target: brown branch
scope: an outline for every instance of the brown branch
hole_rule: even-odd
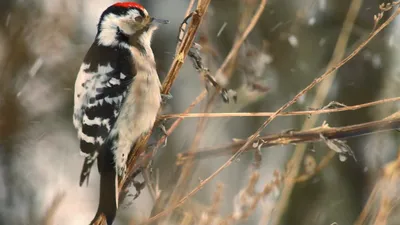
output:
[[[195,194],[204,187],[204,185],[214,178],[222,171],[230,165],[242,152],[246,150],[251,143],[253,143],[263,129],[274,119],[282,112],[297,101],[300,97],[306,93],[316,85],[322,81],[331,74],[341,67],[361,51],[376,35],[394,20],[394,19],[400,12],[397,11],[375,31],[357,48],[349,55],[344,59],[334,66],[328,70],[318,78],[316,79],[304,89],[295,96],[295,97],[280,108],[264,122],[260,128],[252,135],[250,136],[244,144],[231,158],[212,174],[208,177],[200,182],[200,183],[196,188],[191,191],[184,197],[174,206],[167,209],[146,221],[148,223],[157,220],[163,216],[167,215],[171,212],[176,208],[182,205],[188,199]],[[266,3],[266,0],[262,1]]]
[[[169,205],[174,205],[178,203],[182,196],[186,191],[189,179],[192,171],[195,166],[196,165],[187,160],[185,165],[179,167],[177,175],[179,177],[174,189],[173,193],[166,192],[161,195],[168,195],[168,202],[162,207],[157,207],[162,209]],[[237,38],[235,41],[236,45],[234,45],[231,51],[236,56],[240,46],[254,27],[260,16],[264,7],[261,7],[254,16],[247,18],[242,17],[241,23],[244,23],[252,25],[249,27],[245,27],[246,29],[239,30]],[[223,89],[211,76],[207,70],[203,70],[203,66],[200,66],[200,70],[202,77],[208,77],[208,81],[212,82],[216,92],[213,93],[210,98],[207,102],[204,108],[203,112],[211,112],[213,107],[214,100],[218,97],[217,93]],[[188,152],[195,152],[197,149],[206,127],[207,118],[201,118],[197,125],[195,136],[192,143],[189,148]],[[203,98],[207,96],[207,91],[203,91],[196,99],[195,102],[200,102]],[[179,124],[181,120],[179,121],[175,121],[174,126],[170,128],[167,132],[169,135],[175,127]],[[195,106],[198,103],[192,103],[190,108]],[[170,217],[166,217],[164,221],[168,221]],[[246,8],[247,10],[253,12],[253,9]],[[235,61],[235,58],[231,58],[230,61]],[[155,149],[159,147],[162,142],[159,142],[158,146]],[[187,109],[186,112],[190,112],[190,109]],[[163,136],[162,140],[166,139]],[[226,66],[219,68],[225,68]]]
[[[382,190],[382,183],[383,183],[380,179],[375,185],[365,205],[358,218],[355,222],[354,225],[361,225],[366,224],[367,217],[369,216],[372,210],[373,206],[373,204],[377,199],[378,192]]]
[[[169,200],[166,205],[175,205],[182,197],[189,184],[191,174],[196,165],[188,159],[183,166],[178,170],[180,171],[178,180],[172,193],[162,193],[169,196]],[[216,99],[218,95],[217,94],[222,88],[214,79],[209,73],[208,71],[203,68],[203,66],[199,66],[198,70],[201,72],[201,76],[207,79],[213,86],[217,91],[212,94],[210,98],[206,103],[202,111],[206,113],[212,111]],[[198,146],[205,131],[207,123],[207,118],[204,117],[199,120],[193,140],[187,152],[195,152],[198,150]],[[252,17],[248,18],[248,20],[243,16],[240,23],[245,24],[249,23],[249,22]],[[239,34],[238,36],[239,38],[245,29],[239,30],[238,32]],[[170,215],[163,221],[169,221]],[[254,11],[247,7],[247,11]],[[233,62],[230,67],[233,71]],[[230,60],[235,62],[235,59]]]
[[[398,192],[398,185],[400,174],[400,145],[397,150],[399,153],[397,159],[388,163],[384,166],[382,176],[379,178],[370,194],[369,198],[354,225],[360,225],[367,224],[367,219],[369,218],[373,220],[374,213],[376,213],[375,220],[375,224],[386,224],[387,217],[388,217],[392,209],[398,201],[397,197],[392,194]],[[373,204],[379,202],[380,200],[380,204],[375,208]],[[373,212],[377,209],[377,212]]]
[[[185,118],[181,117],[174,121],[174,122],[167,131],[166,135],[162,136],[162,138],[158,141],[156,146],[155,149],[157,149],[163,144],[167,137],[168,136],[174,131],[183,120]],[[203,95],[199,95],[184,112],[184,114],[188,114],[197,104],[201,102],[202,99],[206,96],[207,92],[205,92],[201,94]]]
[[[162,86],[162,94],[168,94],[178,74],[178,73],[182,66],[184,62],[191,47],[192,47],[195,35],[202,21],[207,10],[211,0],[203,0],[199,2],[197,8],[193,13],[191,22],[188,29],[187,33],[184,38],[179,49],[179,51],[174,60],[166,78],[165,79]]]
[[[295,180],[297,182],[304,182],[315,176],[318,173],[328,166],[330,161],[333,159],[336,154],[336,152],[334,151],[329,151],[321,160],[319,164],[317,165],[316,166],[313,171],[308,171],[311,173],[306,173],[298,176]],[[314,157],[313,160],[315,160]]]
[[[274,214],[271,221],[271,225],[278,225],[289,203],[289,199],[293,190],[295,182],[293,182],[298,176],[299,170],[305,154],[306,145],[297,145],[293,154],[290,160],[291,164],[291,168],[288,172],[288,175],[281,193],[279,200],[275,205]],[[327,67],[330,68],[339,63],[345,56],[349,39],[353,30],[353,26],[360,10],[362,1],[360,0],[352,0],[349,6],[346,17],[344,21],[331,58]],[[334,81],[337,71],[335,71],[317,88],[311,107],[318,107],[322,105],[326,99]],[[317,116],[305,121],[302,127],[303,130],[309,129],[315,126],[318,116]]]
[[[304,131],[291,131],[277,134],[273,134],[260,137],[254,142],[257,143],[257,147],[262,146],[259,148],[266,148],[279,145],[295,144],[304,143],[309,143],[321,141],[320,133],[321,134],[328,139],[347,139],[370,134],[397,129],[400,129],[400,116],[393,118],[387,118],[376,121],[341,127],[328,127],[324,126]],[[243,147],[247,140],[238,140],[233,143],[214,147],[204,148],[193,154],[187,152],[178,154],[178,162],[182,162],[188,158],[202,159],[235,153],[239,150],[236,149]],[[244,151],[254,150],[254,146],[247,146]]]
[[[400,97],[393,97],[395,98],[390,98],[351,106],[345,106],[340,108],[330,109],[308,110],[303,111],[283,112],[277,115],[280,116],[298,116],[303,115],[307,116],[321,114],[333,113],[347,111],[352,111],[364,108],[378,105],[391,102],[399,101]],[[210,118],[231,117],[269,117],[273,115],[273,112],[250,112],[228,113],[187,113],[183,113],[175,114],[170,114],[161,116],[160,119],[164,119],[179,118],[179,119],[190,118],[206,117]]]
[[[260,6],[250,22],[246,29],[240,37],[235,41],[234,45],[228,54],[220,68],[217,70],[216,75],[220,74],[224,71],[226,71],[228,66],[235,60],[236,56],[238,53],[240,48],[243,43],[247,38],[250,33],[254,28],[262,13],[265,7],[267,1],[266,0],[262,0]],[[187,109],[185,109],[184,113],[188,113],[199,103],[207,96],[207,91],[205,88],[196,98]],[[167,135],[170,135],[178,126],[183,120],[184,119],[177,119],[167,132]],[[157,145],[156,149],[160,147],[163,142],[166,138],[166,136],[162,136],[162,141],[160,140]]]
[[[221,74],[221,73],[229,64],[235,57],[244,41],[255,26],[261,15],[264,10],[267,0],[261,0],[260,4],[255,14],[251,20],[248,27],[247,28],[243,33],[240,38],[236,41],[233,47],[222,65],[218,70],[216,74]],[[146,221],[145,223],[150,223],[155,221],[163,216],[165,216],[172,212],[174,209],[182,205],[191,195],[189,194],[177,202],[174,206],[167,209]],[[205,89],[199,96],[206,96],[207,92]],[[191,192],[193,194],[195,193],[203,187],[200,184],[200,188]],[[199,97],[198,98],[195,99],[199,99]],[[201,97],[200,100],[202,99]]]

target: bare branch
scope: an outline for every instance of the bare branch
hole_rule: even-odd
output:
[[[257,149],[261,144],[261,148],[266,148],[279,145],[319,142],[323,140],[320,135],[329,140],[336,139],[347,139],[379,132],[388,131],[400,128],[400,117],[398,116],[394,118],[386,118],[381,120],[342,127],[331,127],[323,126],[304,131],[292,131],[268,135],[260,137],[255,140],[254,145],[249,146],[243,151],[247,151]],[[180,163],[188,158],[202,159],[206,158],[232,154],[237,152],[237,149],[243,147],[247,140],[235,140],[235,142],[231,144],[219,146],[200,149],[199,152],[193,153],[186,152],[178,154],[178,162]]]
[[[357,110],[362,108],[369,107],[391,102],[399,101],[400,97],[393,97],[395,98],[390,98],[351,106],[345,106],[340,108],[330,109],[325,109],[325,106],[323,109],[317,110],[296,111],[290,112],[282,112],[276,116],[298,116],[302,115],[307,116],[321,114],[332,113]],[[273,112],[241,112],[237,113],[190,113],[170,114],[161,116],[160,119],[165,119],[178,118],[182,119],[187,118],[191,118],[206,117],[210,118],[231,117],[269,117],[273,115]]]
[[[252,135],[251,135],[243,145],[231,158],[212,174],[201,182],[196,188],[191,191],[184,197],[174,206],[168,208],[162,212],[151,218],[147,222],[152,222],[168,214],[178,207],[182,205],[188,199],[195,194],[204,187],[204,185],[214,178],[222,171],[225,169],[238,157],[258,138],[261,131],[274,119],[282,112],[297,101],[300,97],[306,93],[334,72],[345,64],[361,51],[376,35],[391,23],[400,12],[400,11],[397,11],[375,31],[349,55],[347,57],[331,68],[315,80],[300,92],[291,100],[285,104],[280,108],[264,122],[260,128]],[[263,0],[261,4],[266,3],[266,0]]]

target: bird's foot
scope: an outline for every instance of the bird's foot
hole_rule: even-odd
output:
[[[124,164],[123,166],[119,165],[118,165],[116,169],[117,169],[117,173],[119,177],[125,177],[126,173],[126,165]]]
[[[165,139],[162,147],[165,147],[167,144],[168,134],[164,124],[164,121],[163,121],[159,124],[158,128],[160,129],[162,133],[165,137]]]
[[[163,104],[167,103],[167,101],[172,99],[174,97],[169,93],[167,94],[161,94],[161,99]]]

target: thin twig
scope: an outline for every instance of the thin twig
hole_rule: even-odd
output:
[[[362,225],[367,223],[364,222],[366,222],[368,215],[372,212],[370,212],[373,206],[373,204],[377,199],[377,195],[378,191],[382,190],[382,181],[378,181],[375,185],[364,207],[358,218],[354,224],[355,225]]]
[[[181,173],[179,177],[178,181],[172,193],[169,198],[168,205],[174,205],[178,203],[187,188],[188,182],[191,179],[188,179],[195,165],[189,161],[186,161],[185,165],[180,169]],[[244,34],[242,29],[230,53],[236,55],[241,45],[251,31],[254,27],[260,16],[262,12],[265,7],[264,3],[261,3],[260,8],[252,18],[249,18],[250,22],[246,21],[242,23],[248,23],[251,25],[246,29]],[[189,148],[188,152],[195,152],[203,134],[205,130],[206,126],[206,118],[201,118],[198,123],[195,136],[192,143]],[[207,102],[204,108],[204,112],[211,112],[214,101],[218,95],[216,94],[223,89],[219,84],[214,82],[213,85],[216,91]],[[195,102],[200,102],[203,98],[207,96],[207,91],[203,91],[196,99]],[[174,123],[175,127],[171,127],[167,133],[167,135],[179,124],[181,120]],[[170,219],[167,217],[164,221],[165,223]],[[191,107],[194,107],[196,104],[191,103]],[[219,70],[223,70],[224,68],[222,65]],[[190,112],[190,109],[187,109],[186,112]],[[209,79],[212,78],[208,73]],[[160,141],[158,145],[155,149],[159,146],[161,142]],[[235,60],[232,58],[227,60]],[[208,71],[200,71],[204,73]],[[164,137],[161,139],[164,140]]]
[[[400,128],[400,116],[392,118],[386,118],[376,121],[341,127],[328,127],[324,126],[302,131],[292,131],[258,137],[255,143],[257,143],[256,147],[252,146],[248,146],[244,151],[251,150],[255,148],[265,148],[282,145],[317,142],[321,140],[321,134],[328,139],[347,139],[380,132],[392,130]],[[238,148],[243,147],[247,140],[236,140],[234,143],[230,144],[212,147],[204,148],[193,154],[188,152],[178,154],[178,162],[186,160],[186,158],[191,158],[200,159],[222,155],[236,153]]]
[[[354,23],[362,4],[362,0],[352,0],[351,2],[345,19],[330,61],[327,67],[333,69],[327,70],[325,74],[331,74],[318,88],[316,91],[315,98],[312,103],[312,107],[320,107],[326,99],[335,77],[337,69],[346,63],[363,49],[367,43],[387,25],[381,26],[375,31],[368,36],[367,40],[363,42],[348,56],[344,59],[349,39],[352,32]],[[274,210],[274,214],[271,221],[271,225],[278,225],[289,203],[289,199],[295,184],[294,180],[298,177],[298,175],[305,151],[305,145],[297,145],[290,161],[292,165],[286,180],[279,199]],[[304,122],[302,129],[309,129],[314,126],[317,120],[317,117],[312,117],[311,119]]]
[[[177,128],[180,123],[181,122],[182,122],[184,118],[182,117],[174,121],[174,122],[167,131],[166,135],[163,136],[158,142],[155,148],[158,149],[164,142],[167,137],[168,136]],[[206,96],[207,92],[202,93],[204,94],[198,96],[184,112],[184,114],[186,114],[190,112],[197,104],[201,102],[204,97]]]
[[[230,165],[241,153],[247,149],[250,144],[258,137],[260,133],[271,121],[277,117],[277,115],[286,109],[294,103],[303,95],[335,71],[341,67],[361,51],[378,33],[391,23],[394,19],[400,12],[397,11],[374,32],[363,43],[349,55],[347,57],[327,71],[318,78],[316,79],[304,89],[295,96],[295,97],[280,108],[264,122],[260,128],[252,135],[248,138],[246,142],[231,158],[212,174],[208,177],[200,182],[200,183],[196,188],[191,191],[175,205],[167,209],[146,221],[146,223],[152,222],[170,213],[176,208],[180,206],[188,199],[195,194],[204,187],[204,185],[214,178],[222,171]],[[262,1],[266,3],[266,0]]]
[[[191,0],[185,14],[185,18],[188,17],[194,5],[195,1],[196,0]]]
[[[187,33],[182,41],[181,45],[179,49],[179,53],[176,56],[172,64],[167,76],[164,81],[162,87],[162,94],[168,94],[178,74],[178,73],[182,66],[184,62],[191,47],[192,47],[195,35],[202,21],[207,10],[211,0],[203,0],[198,2],[198,6],[192,17],[192,19],[188,29]]]
[[[360,104],[352,106],[346,106],[339,108],[331,109],[309,110],[302,111],[284,112],[281,113],[277,116],[298,116],[303,115],[307,116],[321,114],[332,113],[357,110],[362,108],[369,107],[391,102],[399,101],[400,97],[396,97]],[[190,118],[207,117],[211,118],[230,117],[269,117],[273,115],[273,112],[249,112],[227,113],[184,113],[186,112],[178,114],[169,114],[161,116],[160,119],[164,119],[179,118],[179,119]]]
[[[260,6],[250,22],[249,26],[245,30],[240,38],[238,38],[234,45],[228,54],[220,68],[217,70],[216,74],[218,74],[222,71],[226,70],[227,65],[231,63],[234,58],[234,56],[238,54],[240,47],[254,28],[262,13],[264,9],[267,2],[267,0],[263,0],[260,4]],[[199,103],[207,96],[207,91],[205,88],[196,98],[196,99],[185,111],[185,113],[188,113]],[[182,119],[175,121],[173,129],[172,126],[167,132],[168,135],[173,132],[176,128],[182,121]],[[161,139],[165,140],[166,136],[165,136]],[[161,142],[156,146],[160,146]]]
[[[334,151],[329,151],[322,159],[318,165],[316,166],[315,170],[310,173],[304,174],[299,176],[294,180],[297,182],[304,182],[310,179],[329,165],[329,162],[333,159],[336,154],[336,152]]]
[[[258,21],[264,11],[265,7],[267,3],[267,0],[261,0],[261,1],[258,8],[246,29],[240,37],[234,44],[234,45],[221,66],[216,73],[217,75],[224,72],[237,55],[243,43],[247,38],[250,33],[254,28]]]

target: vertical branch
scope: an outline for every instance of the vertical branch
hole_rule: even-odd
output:
[[[272,218],[271,225],[279,225],[281,218],[287,207],[295,182],[293,182],[298,175],[306,148],[306,145],[296,145],[296,149],[291,159],[291,169],[288,173],[281,195]],[[353,0],[350,6],[335,48],[330,62],[329,63],[327,68],[330,68],[339,63],[342,59],[345,53],[348,41],[356,18],[362,3],[362,0]],[[315,108],[320,107],[324,103],[336,74],[335,70],[317,89],[315,96],[315,98],[310,107]],[[318,116],[313,116],[306,120],[302,126],[302,130],[310,129],[315,126],[316,121],[318,120]]]
[[[199,0],[197,8],[193,13],[192,20],[189,26],[187,33],[184,38],[177,54],[172,64],[167,76],[164,81],[162,87],[162,94],[168,94],[178,74],[178,73],[182,66],[192,45],[197,31],[202,21],[207,10],[211,0]]]
[[[259,5],[254,16],[248,16],[250,15],[249,11],[253,11],[251,7],[246,9],[247,14],[246,16],[242,16],[241,21],[242,26],[240,26],[236,40],[234,45],[229,55],[225,60],[224,64],[220,67],[219,71],[223,71],[224,74],[227,68],[230,67],[229,71],[233,73],[234,66],[238,52],[240,48],[244,41],[250,33],[255,26],[265,8],[266,0],[262,0]],[[180,173],[178,181],[167,205],[176,205],[182,197],[186,190],[191,180],[190,176],[197,165],[190,159],[185,162],[185,164],[179,166],[183,167],[180,169],[181,173]],[[201,139],[204,135],[205,130],[207,123],[208,118],[202,117],[198,122],[196,131],[195,136],[191,145],[188,151],[192,153],[196,152]],[[213,108],[213,104],[218,96],[217,93],[219,92],[215,92],[207,102],[204,108],[204,112],[210,112]],[[170,216],[168,216],[164,222],[168,222]],[[249,24],[247,27],[243,24]],[[224,75],[229,78],[228,74]],[[215,87],[218,89],[221,87]]]
[[[227,70],[228,72],[227,67],[233,63],[242,45],[247,38],[250,33],[254,28],[261,16],[267,3],[267,0],[261,0],[260,4],[257,10],[251,20],[246,29],[241,35],[239,38],[237,38],[233,46],[222,64],[215,74],[219,77],[219,74],[224,74]],[[207,96],[207,90],[204,89],[196,98],[197,99],[192,102],[192,104],[183,112],[188,113],[199,103]],[[168,130],[168,134],[172,133],[183,120],[185,118],[180,118],[174,122],[173,126]],[[158,147],[161,143],[163,142],[159,142]],[[165,136],[164,135],[163,140],[165,140]]]
[[[400,14],[400,10],[396,10],[396,12],[377,29],[351,53],[345,58],[341,61],[336,64],[319,77],[317,78],[295,96],[289,101],[277,110],[271,117],[267,119],[255,133],[248,138],[242,147],[217,170],[207,178],[201,181],[199,185],[191,191],[175,205],[170,207],[166,209],[162,212],[146,221],[146,223],[152,222],[157,220],[162,217],[167,215],[177,208],[184,204],[186,200],[187,200],[194,195],[200,190],[210,181],[226,168],[245,151],[246,148],[258,138],[260,133],[271,121],[277,117],[277,115],[285,110],[297,101],[303,95],[325,79],[334,72],[344,65],[349,61],[363,49],[373,38],[385,28]]]

